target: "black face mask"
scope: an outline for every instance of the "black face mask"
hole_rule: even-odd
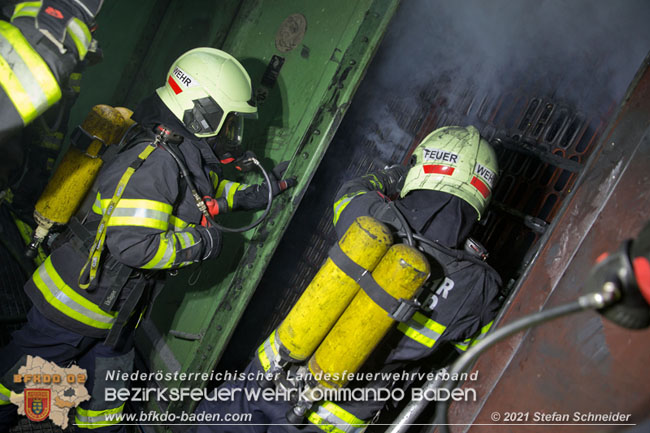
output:
[[[220,161],[225,164],[229,163],[240,157],[245,153],[242,145],[243,129],[243,118],[236,113],[229,113],[224,122],[219,133],[215,136],[206,138],[206,141],[214,151]]]

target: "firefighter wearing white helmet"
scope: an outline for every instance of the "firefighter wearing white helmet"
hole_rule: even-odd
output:
[[[167,272],[219,257],[222,245],[220,228],[212,224],[207,211],[213,214],[266,207],[269,191],[277,195],[296,181],[280,180],[280,170],[274,170],[277,178],[270,178],[271,185],[248,185],[222,178],[221,159],[213,151],[212,145],[226,142],[238,147],[241,137],[242,116],[254,116],[257,110],[253,102],[251,80],[242,66],[231,55],[212,48],[198,48],[182,55],[173,65],[163,87],[140,103],[131,117],[136,123],[124,138],[118,154],[103,167],[97,178],[97,191],[94,204],[82,222],[71,220],[68,232],[60,235],[51,254],[24,287],[34,306],[23,329],[15,334],[11,345],[0,350],[0,431],[4,431],[16,416],[16,406],[9,403],[10,392],[22,392],[22,386],[2,379],[10,377],[24,365],[27,356],[37,356],[62,364],[77,362],[88,372],[86,386],[92,398],[76,409],[76,423],[83,428],[120,432],[126,428],[108,416],[122,414],[124,403],[106,400],[104,389],[128,387],[128,381],[108,379],[99,368],[129,373],[133,367],[133,334],[138,319],[152,302],[153,285],[163,280]]]
[[[391,380],[425,366],[428,371],[446,366],[452,357],[465,351],[488,331],[500,307],[499,292],[501,281],[498,273],[485,262],[486,254],[478,242],[469,239],[469,234],[479,218],[483,217],[494,187],[498,168],[494,152],[474,127],[449,126],[433,132],[415,149],[411,169],[397,165],[349,180],[340,187],[333,206],[333,224],[340,240],[358,217],[371,216],[385,223],[399,242],[410,243],[424,253],[433,272],[418,295],[419,307],[413,316],[397,324],[377,345],[350,386],[369,389],[367,393],[357,389],[346,395],[366,395],[368,399],[333,399],[316,402],[305,413],[304,425],[288,426],[287,412],[293,410],[291,402],[254,400],[243,397],[227,401],[212,399],[201,402],[196,412],[221,413],[244,412],[254,414],[251,423],[228,428],[237,433],[254,433],[256,424],[268,424],[267,433],[315,433],[326,431],[360,432],[387,404],[386,400],[371,398],[383,389],[408,385]],[[261,346],[245,371],[251,378],[269,372],[279,333],[273,332]],[[255,380],[245,380],[222,383],[221,388],[248,389],[263,386]],[[341,339],[340,350],[354,353],[359,349],[352,343],[347,347]],[[311,313],[311,320],[315,322],[324,315],[315,306]],[[197,426],[195,432],[219,431],[220,427]],[[383,420],[390,422],[396,417],[394,413]]]
[[[456,196],[466,201],[475,209],[480,220],[491,198],[498,171],[498,164],[495,152],[486,140],[481,137],[477,129],[473,126],[462,127],[450,126],[435,130],[423,139],[413,153],[410,167],[399,197],[404,197],[413,190],[432,190],[445,192]]]

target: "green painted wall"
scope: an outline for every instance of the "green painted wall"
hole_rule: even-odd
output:
[[[156,301],[149,320],[143,321],[138,330],[137,346],[144,367],[152,371],[209,372],[217,362],[258,283],[333,136],[397,6],[398,0],[258,1],[138,1],[114,0],[105,3],[98,20],[99,26],[96,36],[103,48],[105,61],[88,69],[83,78],[81,95],[74,109],[71,124],[75,125],[81,121],[92,105],[99,103],[134,108],[135,104],[164,83],[167,70],[175,58],[190,48],[206,45],[224,49],[239,59],[249,72],[258,95],[259,119],[245,124],[244,144],[255,152],[267,169],[284,160],[291,160],[288,175],[298,176],[299,185],[276,200],[266,221],[252,232],[225,235],[223,252],[219,258],[170,277],[163,292]],[[225,226],[242,226],[254,220],[260,214],[237,213],[220,218]],[[148,409],[189,410],[193,402],[177,402],[161,409],[153,401]],[[258,183],[261,177],[254,172],[243,176],[230,170],[231,179]],[[185,381],[184,386],[204,386],[204,380]],[[156,383],[160,386],[177,386],[179,381]],[[270,63],[281,64],[281,68],[269,68]]]

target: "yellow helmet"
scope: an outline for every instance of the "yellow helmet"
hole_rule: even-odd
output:
[[[224,124],[243,124],[242,117],[257,117],[257,109],[249,75],[240,63],[232,56],[224,51],[207,47],[201,47],[189,51],[180,56],[172,65],[168,73],[166,84],[157,89],[157,93],[163,102],[191,133],[198,137],[212,137],[218,135]]]
[[[477,129],[473,126],[462,127],[456,126],[450,126],[436,129],[426,137],[413,152],[412,165],[407,174],[400,196],[404,197],[412,190],[433,190],[445,192],[456,196],[468,202],[477,212],[479,221],[489,201],[498,175],[498,164],[495,152],[486,140],[481,137]]]

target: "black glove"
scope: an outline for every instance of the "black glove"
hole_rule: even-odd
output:
[[[397,195],[402,189],[407,172],[408,172],[407,168],[401,165],[393,165],[380,171],[375,174],[383,186],[384,194],[389,197]]]
[[[197,227],[196,228],[199,232],[201,236],[203,245],[202,260],[206,260],[214,258],[218,256],[221,250],[222,246],[221,232],[218,228],[214,227]]]
[[[269,177],[271,181],[272,193],[274,197],[297,184],[297,178],[293,177],[286,179],[282,179],[284,174],[286,171],[290,162],[291,161],[283,161],[274,167],[270,174],[269,172]],[[266,188],[266,181],[262,184],[265,190]]]

